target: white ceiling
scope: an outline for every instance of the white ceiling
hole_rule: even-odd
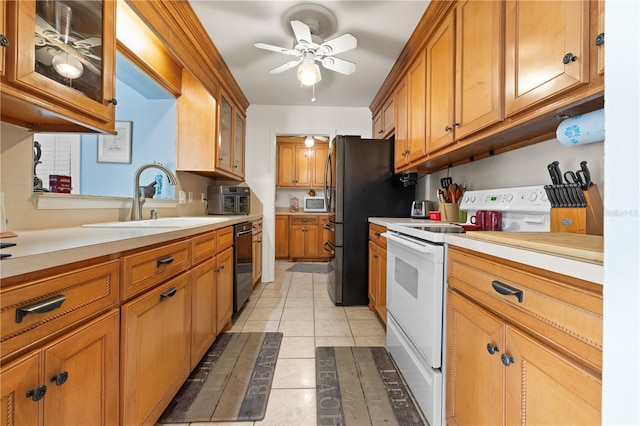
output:
[[[300,105],[368,107],[382,84],[427,7],[430,0],[391,1],[245,1],[189,0],[192,6],[250,103],[256,105]],[[282,22],[282,17],[289,8],[302,3],[313,3],[321,5],[332,11],[338,20],[335,34],[324,38],[329,40],[348,32],[357,38],[358,45],[356,49],[336,55],[336,57],[355,62],[358,69],[349,77],[321,67],[322,80],[315,88],[316,101],[312,103],[312,87],[301,87],[296,75],[296,67],[275,76],[268,71],[296,58],[279,53],[254,48],[254,43],[261,42],[291,49],[295,41],[289,22]]]

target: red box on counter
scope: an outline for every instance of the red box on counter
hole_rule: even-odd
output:
[[[72,186],[71,183],[71,176],[59,175],[49,175],[49,191],[53,193],[71,193]]]

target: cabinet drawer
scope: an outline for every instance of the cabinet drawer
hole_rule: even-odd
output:
[[[1,332],[0,351],[2,359],[19,350],[23,352],[39,341],[56,334],[66,328],[110,307],[115,306],[118,300],[118,283],[119,279],[118,260],[108,262],[40,280],[25,283],[0,292],[1,320],[0,328]]]
[[[201,235],[192,238],[191,241],[193,260],[193,264],[196,264],[205,259],[216,254],[216,232],[214,231]]]
[[[293,225],[317,225],[318,223],[318,216],[314,216],[294,217],[292,216],[290,219],[290,224]]]
[[[376,244],[386,249],[387,245],[386,238],[380,234],[384,233],[387,229],[385,227],[375,224],[371,223],[369,227],[369,239]]]
[[[461,249],[450,248],[448,254],[447,280],[448,285],[488,308],[496,314],[537,336],[541,340],[558,347],[570,356],[578,358],[600,372],[602,365],[602,287],[594,284],[538,269],[506,261],[482,254]],[[520,292],[512,295],[499,293]]]
[[[190,241],[181,241],[161,247],[125,256],[122,259],[122,299],[125,300],[161,282],[166,279],[190,268],[191,264],[190,247]]]
[[[220,253],[226,249],[233,246],[234,238],[233,231],[233,227],[231,226],[216,231],[217,244],[217,248],[216,253]]]

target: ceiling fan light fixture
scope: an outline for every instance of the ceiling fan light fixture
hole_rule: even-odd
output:
[[[314,143],[314,138],[310,136],[307,136],[304,142],[305,146],[308,148],[309,148],[313,147]]]
[[[83,74],[84,68],[80,60],[66,52],[61,52],[53,57],[52,62],[55,71],[64,77],[71,79],[75,79],[80,77]]]
[[[298,78],[301,84],[305,86],[312,86],[318,83],[322,79],[319,66],[315,63],[313,58],[309,60],[306,58],[299,67],[297,73]]]

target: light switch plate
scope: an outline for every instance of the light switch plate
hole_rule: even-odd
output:
[[[186,204],[186,193],[183,191],[179,191],[179,204]]]

